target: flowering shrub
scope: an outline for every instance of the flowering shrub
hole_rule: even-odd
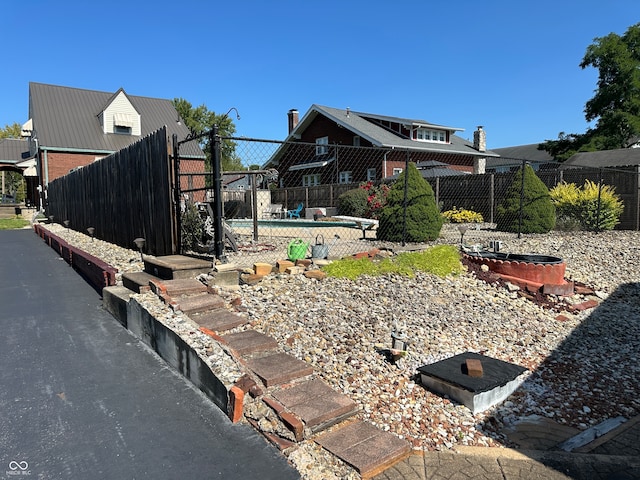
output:
[[[372,181],[368,181],[361,184],[360,188],[367,192],[367,211],[364,215],[368,218],[378,219],[382,208],[387,204],[387,196],[390,188],[387,184],[375,185]]]
[[[461,208],[459,209],[454,206],[453,209],[443,212],[442,215],[447,222],[454,223],[480,223],[484,221],[483,216],[479,213],[472,210],[465,209]]]
[[[624,208],[623,202],[615,193],[615,188],[611,186],[598,184],[587,179],[583,187],[579,187],[572,183],[561,182],[549,192],[556,209],[557,214],[560,219],[577,222],[583,230],[591,231],[612,230],[618,223]],[[600,199],[598,206],[598,195]]]

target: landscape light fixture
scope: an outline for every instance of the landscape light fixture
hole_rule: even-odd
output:
[[[95,228],[93,227],[89,227],[88,226],[87,231],[91,237],[92,243],[94,239]]]
[[[140,251],[141,261],[144,261],[143,256],[143,250],[145,246],[146,242],[145,238],[143,238],[139,237],[133,240],[135,244],[139,250]]]
[[[461,235],[460,244],[461,249],[463,246],[463,239],[466,232],[470,227],[470,225],[466,224],[462,224],[457,227]]]
[[[69,229],[70,221],[68,220],[64,220],[64,223],[63,221],[65,228],[66,226],[67,231]]]
[[[51,215],[47,218],[49,219],[49,223],[52,224],[53,224],[54,220],[54,216],[52,215]]]

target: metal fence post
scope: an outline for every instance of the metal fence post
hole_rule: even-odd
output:
[[[214,214],[214,253],[216,258],[221,261],[226,262],[226,258],[224,254],[224,238],[222,212],[222,176],[220,146],[220,137],[218,133],[218,125],[214,125],[209,134],[210,144],[212,147],[212,167],[213,179],[214,201],[214,206],[213,210]]]
[[[181,199],[180,170],[179,147],[177,134],[172,134],[174,169],[174,198],[176,226],[176,240],[175,253],[180,254],[182,253],[182,235],[181,228],[182,222],[181,213],[182,215],[181,206]]]
[[[406,246],[407,226],[407,221],[408,195],[408,173],[410,153],[407,149],[406,154],[405,166],[404,185],[403,213],[403,225],[402,242],[402,246]]]
[[[601,230],[601,223],[600,219],[601,215],[601,196],[603,180],[603,171],[601,167],[599,170],[598,197],[597,202],[596,232],[598,234]]]
[[[490,223],[494,224],[494,218],[495,198],[495,175],[496,174],[492,173],[490,179]]]
[[[258,220],[257,197],[257,175],[250,175],[249,177],[251,181],[251,203],[253,223],[253,240],[257,242],[258,240]]]
[[[526,160],[522,160],[521,175],[522,173],[521,181],[520,204],[519,214],[518,239],[520,239],[521,235],[523,219],[524,198],[525,188],[525,174]]]

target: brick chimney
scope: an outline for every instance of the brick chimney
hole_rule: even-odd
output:
[[[298,124],[299,120],[299,113],[297,109],[291,109],[288,113],[288,134],[291,134]]]
[[[484,131],[482,126],[478,126],[476,131],[474,131],[474,136],[473,145],[475,149],[481,152],[486,152],[486,132]]]

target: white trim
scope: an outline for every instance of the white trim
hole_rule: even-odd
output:
[[[330,163],[334,160],[332,157],[331,159],[315,162],[293,165],[289,167],[288,171],[292,171],[308,169],[313,168],[320,168],[324,167]]]

